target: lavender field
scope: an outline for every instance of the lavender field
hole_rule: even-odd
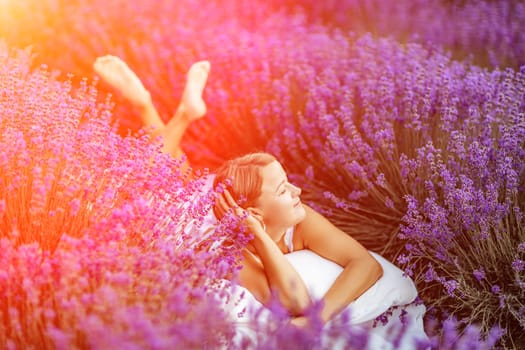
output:
[[[433,349],[525,349],[525,3],[520,1],[342,0],[338,1],[146,0],[0,0],[0,349],[145,349],[230,348],[235,328],[218,299],[225,297],[216,281],[236,275],[240,250],[246,243],[235,218],[226,216],[212,233],[201,230],[217,193],[207,189],[205,176],[225,160],[247,152],[265,149],[283,162],[293,182],[303,189],[302,199],[368,248],[393,261],[415,281],[421,300],[426,306],[425,326]],[[198,175],[193,178],[181,170],[181,164],[150,143],[134,110],[93,75],[92,62],[105,53],[122,57],[145,83],[163,119],[168,120],[178,104],[188,66],[206,58],[213,65],[205,93],[208,115],[192,125],[182,144]],[[304,330],[290,326],[278,304],[270,310],[276,320],[270,324],[254,316],[253,327],[259,331],[256,345],[247,340],[239,348],[277,349],[331,348],[319,342],[322,327],[314,321]],[[344,338],[344,348],[364,349],[367,335],[353,332],[346,324],[334,324],[330,331]],[[211,249],[215,240],[232,243]]]

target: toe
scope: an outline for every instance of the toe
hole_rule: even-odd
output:
[[[211,65],[209,61],[201,61],[201,66],[204,70],[209,71],[211,67]]]

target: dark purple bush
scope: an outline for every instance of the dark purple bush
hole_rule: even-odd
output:
[[[375,0],[329,0],[325,1],[302,0],[298,1],[270,1],[275,9],[284,9],[291,13],[300,13],[305,15],[310,23],[322,23],[326,25],[361,34],[366,33],[381,37],[390,36],[401,42],[418,42],[427,46],[443,48],[450,52],[455,59],[466,59],[476,64],[487,67],[511,67],[516,69],[525,64],[525,4],[520,1],[509,0],[491,1],[470,0],[462,1],[438,1],[416,0],[387,1]]]
[[[0,48],[0,180],[0,347],[8,349],[21,348],[91,348],[152,347],[157,348],[214,346],[222,343],[232,329],[218,303],[207,297],[213,287],[209,282],[232,274],[235,270],[236,250],[197,250],[198,244],[204,238],[183,230],[193,221],[202,221],[214,198],[213,191],[195,198],[194,193],[204,188],[204,179],[187,179],[179,170],[179,163],[161,152],[144,137],[121,137],[113,130],[109,105],[96,103],[97,89],[86,82],[76,89],[53,78],[46,68],[30,69],[30,55],[26,52],[9,50],[3,44]],[[223,239],[226,228],[215,232],[209,239]],[[209,270],[210,264],[219,268]]]
[[[458,95],[458,105],[449,104],[448,118],[432,126],[441,132],[442,139],[430,141],[418,150],[414,159],[401,159],[401,170],[405,184],[410,188],[411,194],[406,196],[408,207],[399,236],[409,241],[405,246],[407,253],[399,257],[398,262],[407,263],[407,271],[417,277],[421,291],[432,305],[449,311],[467,324],[479,322],[485,335],[494,324],[506,330],[506,347],[517,347],[525,341],[523,335],[525,318],[524,297],[524,226],[523,215],[525,199],[524,189],[525,169],[525,72],[503,71],[485,72],[473,70],[465,78],[471,88]]]

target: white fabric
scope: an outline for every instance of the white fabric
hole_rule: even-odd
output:
[[[374,285],[348,306],[345,310],[350,312],[350,324],[368,330],[369,334],[369,340],[368,349],[393,349],[392,341],[401,326],[399,319],[400,309],[395,307],[411,303],[417,296],[417,291],[413,282],[409,277],[405,277],[401,270],[378,254],[369,252],[383,267],[383,275]],[[284,255],[303,279],[313,299],[321,299],[343,269],[341,266],[308,250],[293,251],[293,226],[285,234],[285,241],[290,253]],[[241,344],[242,338],[248,338],[256,342],[256,331],[250,327],[250,320],[247,315],[254,314],[250,310],[259,312],[259,321],[270,320],[271,314],[247,289],[237,285],[233,285],[227,281],[223,281],[221,289],[229,290],[230,297],[227,302],[223,300],[224,305],[236,327],[235,344]],[[423,317],[426,310],[424,305],[415,305],[411,304],[404,307],[409,325],[405,332],[398,349],[414,349],[413,338],[428,340],[423,328]],[[203,232],[205,236],[212,232],[217,222],[211,209],[200,227],[196,227],[192,224],[185,228],[186,233],[193,231]],[[373,327],[374,319],[390,309],[392,313],[387,324]],[[214,177],[213,173],[208,179],[203,191],[211,190]],[[345,344],[340,344],[342,349]]]
[[[369,330],[369,349],[394,349],[392,342],[401,327],[399,319],[400,309],[394,309],[387,324],[383,325],[379,322],[377,326],[373,327],[374,319],[394,306],[399,306],[411,303],[417,297],[417,291],[411,279],[404,276],[401,270],[378,254],[370,252],[383,268],[383,275],[374,285],[348,306],[345,310],[350,312],[350,324]],[[308,250],[301,250],[284,255],[298,272],[304,281],[313,299],[321,299],[344,268]],[[270,313],[248,290],[240,286],[232,287],[232,296],[236,303],[229,303],[225,305],[237,326],[237,332],[235,342],[239,342],[243,337],[247,337],[255,341],[256,337],[255,331],[248,326],[250,322],[244,310],[259,310],[261,319],[269,319]],[[402,337],[400,349],[415,349],[413,338],[428,340],[423,328],[423,316],[426,310],[424,306],[410,304],[405,309],[409,326]],[[242,294],[242,300],[238,300]]]
[[[411,279],[403,276],[403,272],[398,268],[378,254],[370,252],[373,257],[380,263],[383,269],[383,276],[370,288],[357,299],[348,306],[351,313],[351,323],[355,324],[374,319],[385,311],[391,306],[409,304],[417,297],[417,291]],[[292,265],[299,273],[306,285],[313,299],[321,299],[331,286],[339,274],[342,272],[343,268],[337,264],[316,254],[309,250],[300,250],[285,255]]]
[[[293,252],[293,237],[294,227],[292,226],[286,231],[284,237],[284,241],[290,253]]]
[[[413,282],[408,276],[404,276],[404,272],[378,254],[370,251],[369,253],[380,263],[383,269],[383,276],[377,282],[355,301],[348,306],[351,313],[351,323],[355,324],[367,321],[375,318],[380,315],[391,306],[404,305],[412,302],[417,296],[417,291]],[[290,253],[285,255],[289,261],[299,273],[306,285],[312,298],[315,299],[321,299],[331,286],[343,269],[340,265],[322,257],[311,251],[306,249],[293,252],[293,227],[286,232],[284,239],[289,249]],[[371,303],[376,307],[363,307]]]

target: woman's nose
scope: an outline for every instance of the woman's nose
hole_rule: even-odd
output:
[[[295,196],[299,196],[300,195],[302,191],[301,188],[292,184],[289,184],[292,192]]]

